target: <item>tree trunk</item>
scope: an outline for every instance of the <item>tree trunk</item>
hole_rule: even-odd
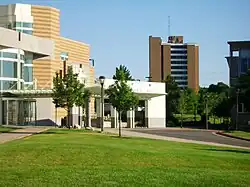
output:
[[[78,110],[78,124],[81,128],[82,127],[81,122],[81,107],[79,105]]]
[[[183,111],[181,111],[181,129],[183,126]]]
[[[58,114],[57,109],[59,108],[55,107],[55,128],[57,125],[57,117],[58,119],[57,112]]]
[[[69,130],[70,128],[70,108],[68,108],[67,111],[67,124]]]
[[[119,112],[119,137],[121,137],[121,124],[122,126],[121,121],[121,112]]]

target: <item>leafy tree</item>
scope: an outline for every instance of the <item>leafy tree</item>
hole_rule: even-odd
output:
[[[53,79],[53,92],[52,99],[53,97],[53,102],[55,105],[55,118],[56,118],[55,122],[57,122],[57,112],[58,114],[57,109],[60,107],[64,107],[64,101],[63,97],[64,93],[64,84],[63,80],[59,75],[57,72],[56,75]]]
[[[84,84],[81,84],[79,80],[78,79],[78,74],[74,74],[73,71],[72,67],[69,67],[66,75],[62,78],[60,76],[60,79],[57,73],[55,77],[54,76],[53,82],[55,83],[53,89],[53,102],[57,104],[58,104],[58,106],[65,108],[67,111],[68,121],[67,126],[68,124],[68,128],[70,128],[70,109],[76,104],[78,97],[78,95],[80,95],[84,87]]]
[[[188,101],[189,97],[188,99],[189,95],[187,94],[189,94],[187,90],[183,90],[180,92],[180,96],[178,104],[178,109],[181,115],[181,129],[183,126],[183,114],[187,113],[188,107]]]
[[[129,80],[133,80],[133,79],[129,70],[126,66],[122,65],[118,66],[120,67],[116,67],[116,72],[114,76],[113,74],[113,79],[117,80],[121,80],[123,79],[129,81]]]
[[[113,107],[115,107],[119,115],[119,137],[121,137],[121,120],[122,112],[125,112],[137,106],[139,102],[139,98],[135,95],[130,87],[127,83],[131,76],[131,75],[127,73],[129,72],[126,67],[124,68],[116,68],[116,72],[114,76],[116,78],[115,83],[110,86],[106,91],[106,93],[108,96],[109,100]]]
[[[172,120],[174,119],[173,114],[177,111],[178,107],[178,104],[180,96],[180,90],[178,86],[174,80],[170,75],[168,75],[165,80],[166,87],[167,97],[166,96],[167,100],[166,102],[167,104],[166,108],[167,112],[167,124],[169,123],[169,119]]]

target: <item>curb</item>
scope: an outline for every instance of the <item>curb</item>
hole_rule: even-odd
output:
[[[221,132],[216,132],[216,134],[228,137],[237,139],[242,140],[249,141],[250,143],[250,139],[246,138],[242,138],[242,137],[235,136]]]

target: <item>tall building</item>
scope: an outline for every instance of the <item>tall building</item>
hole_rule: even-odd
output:
[[[188,87],[198,92],[199,86],[199,47],[197,44],[183,43],[183,36],[169,36],[167,42],[162,41],[160,37],[149,36],[149,71],[150,81],[155,82],[163,82],[169,74],[173,78],[181,89],[184,89]]]
[[[76,73],[79,73],[81,81],[85,83],[86,86],[90,86],[94,84],[94,69],[90,55],[90,46],[84,43],[66,38],[60,35],[60,11],[57,9],[52,7],[23,4],[0,5],[0,27],[6,32],[5,37],[10,36],[10,33],[15,32],[19,38],[19,42],[26,46],[27,50],[22,50],[20,45],[15,41],[16,45],[10,45],[10,48],[0,49],[1,56],[6,57],[3,62],[4,69],[4,73],[0,75],[1,85],[1,90],[51,90],[53,86],[53,78],[56,72],[61,73],[69,66],[72,65]],[[51,98],[45,102],[46,101],[41,98],[37,100],[37,107],[39,111],[39,118],[47,118],[54,120],[55,109]],[[39,43],[44,40],[50,40],[53,44],[52,55],[44,55],[41,59],[36,56],[46,49]],[[58,115],[58,120],[67,114],[64,109],[60,109]],[[38,51],[31,51],[31,49],[35,48]],[[32,39],[37,42],[28,42]],[[91,104],[93,107],[94,103],[92,100]],[[15,46],[19,48],[14,49]],[[17,70],[17,74],[14,70]]]
[[[229,55],[230,56],[226,57],[228,64],[229,68],[230,86],[234,86],[237,82],[237,78],[241,75],[247,72],[250,68],[250,41],[230,41],[228,42],[229,46]]]

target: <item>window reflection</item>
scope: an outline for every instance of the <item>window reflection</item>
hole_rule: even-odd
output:
[[[4,52],[3,53],[3,57],[6,58],[12,58],[17,59],[17,54],[16,53]]]
[[[17,78],[17,62],[7,61],[3,61],[3,72],[2,77],[4,77]]]
[[[27,82],[32,82],[33,80],[33,71],[32,73],[33,69],[32,67],[26,67],[28,66],[24,67],[24,81]]]

